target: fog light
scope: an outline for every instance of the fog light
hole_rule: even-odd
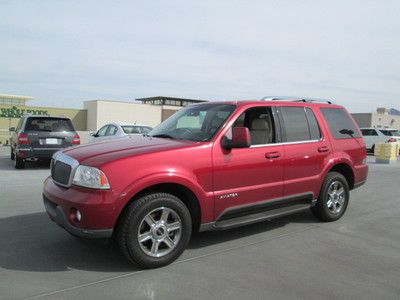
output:
[[[79,210],[75,208],[71,208],[70,211],[70,216],[69,216],[71,221],[76,222],[80,222],[82,218],[82,214]]]

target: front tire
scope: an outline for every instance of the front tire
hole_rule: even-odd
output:
[[[178,258],[186,248],[191,236],[192,228],[192,221],[190,213],[184,203],[178,198],[170,194],[164,193],[154,193],[143,196],[138,199],[133,201],[127,208],[123,215],[119,225],[117,236],[118,243],[125,256],[130,260],[145,268],[155,268],[170,264]]]
[[[337,172],[329,172],[325,179],[316,205],[311,208],[312,212],[316,217],[322,221],[326,222],[330,222],[335,221],[341,218],[345,212],[347,208],[349,200],[349,188],[348,183],[344,176]]]

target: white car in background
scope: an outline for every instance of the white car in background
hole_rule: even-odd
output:
[[[360,128],[360,129],[365,141],[367,150],[372,152],[373,153],[375,148],[375,144],[387,142],[390,140],[391,142],[395,142],[400,143],[400,133],[397,129],[383,128],[374,128],[370,127],[372,128]]]
[[[147,125],[136,124],[120,123],[110,123],[103,126],[95,133],[91,134],[92,137],[91,142],[101,141],[107,139],[120,138],[125,136],[136,135],[141,135],[149,133],[153,128]]]

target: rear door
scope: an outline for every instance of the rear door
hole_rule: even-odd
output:
[[[332,153],[331,145],[328,138],[323,135],[321,129],[314,112],[311,108],[299,106],[282,106],[278,109],[281,122],[285,157],[284,170],[284,181],[285,179],[284,194],[285,197],[298,196],[306,198],[310,200],[317,198],[321,181],[321,171]]]

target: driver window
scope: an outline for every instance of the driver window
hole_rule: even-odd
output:
[[[270,107],[256,107],[247,110],[239,116],[239,117],[234,123],[232,127],[246,127],[249,129],[251,138],[251,145],[262,145],[274,143],[276,142],[275,131],[275,127],[274,125],[272,111]],[[232,137],[232,129],[228,131],[227,136],[230,140]]]
[[[102,137],[106,135],[106,132],[108,128],[108,125],[107,125],[105,126],[104,126],[100,129],[98,131],[96,135],[98,137]]]

